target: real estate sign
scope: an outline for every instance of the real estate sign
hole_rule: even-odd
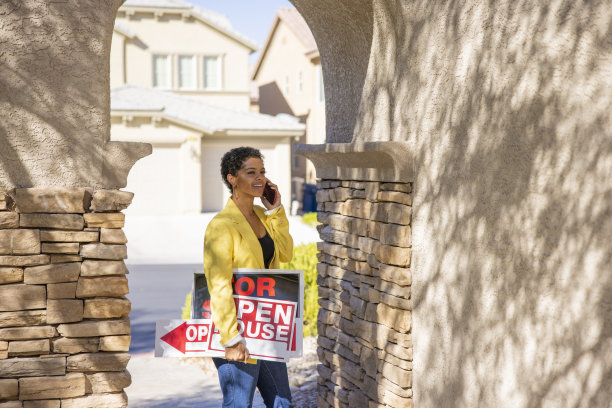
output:
[[[302,356],[303,318],[303,274],[300,270],[235,269],[232,283],[234,292],[239,331],[244,338],[250,354],[253,358],[277,361],[286,361],[291,357]],[[213,313],[210,306],[210,294],[204,274],[194,274],[194,286],[192,294],[191,320],[158,321],[156,329],[156,356],[181,357],[224,356],[224,350],[220,342],[220,335],[213,322]]]

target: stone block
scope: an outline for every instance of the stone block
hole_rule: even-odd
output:
[[[81,262],[83,258],[78,255],[55,254],[53,254],[51,255],[50,256],[50,261],[52,264],[63,263]]]
[[[129,293],[128,282],[124,276],[111,276],[109,277],[85,278],[81,277],[78,281],[76,294],[77,298],[106,297],[121,297]]]
[[[379,189],[380,191],[380,183],[376,182],[370,182],[366,184],[365,189],[365,197],[368,201],[373,202],[377,200]]]
[[[413,367],[413,362],[402,358],[399,358],[382,350],[380,352],[379,361],[382,365],[383,361],[394,365],[405,370],[412,371]]]
[[[412,361],[413,351],[413,347],[407,347],[392,343],[388,343],[383,350],[387,353],[403,360]]]
[[[128,241],[126,236],[122,229],[100,228],[100,242],[108,244],[126,244]]]
[[[340,320],[339,326],[340,330],[341,330],[350,335],[354,336],[355,334],[354,323],[348,319],[342,318]]]
[[[99,349],[99,340],[97,337],[75,338],[60,338],[52,340],[52,348],[54,353],[64,353],[68,354],[87,353],[97,352]]]
[[[85,222],[88,227],[115,228],[124,228],[125,214],[121,213],[89,213],[84,215]]]
[[[392,338],[394,331],[383,325],[371,322],[355,317],[353,319],[356,335],[359,339],[363,340],[362,344],[368,346],[366,347],[383,349]]]
[[[384,325],[400,332],[408,332],[411,327],[411,312],[391,307],[381,303],[377,304],[369,303],[366,309],[366,320]]]
[[[130,353],[112,352],[100,352],[98,353],[87,353],[74,355],[67,357],[67,371],[85,372],[116,371],[124,371],[130,358]]]
[[[100,338],[100,342],[99,349],[101,351],[128,351],[130,346],[131,336],[106,336]]]
[[[81,276],[88,277],[102,276],[109,275],[124,275],[129,273],[124,261],[113,261],[91,260],[85,260],[82,264],[81,272]]]
[[[44,265],[43,266],[29,267],[24,270],[24,282],[27,284],[39,284],[60,283],[77,281],[80,273],[81,264],[77,262],[73,262],[69,263],[65,263]]]
[[[0,400],[14,400],[18,399],[19,392],[18,391],[18,379],[0,379]]]
[[[19,380],[19,398],[22,400],[40,400],[56,398],[70,398],[85,395],[85,375],[81,373],[69,373],[64,376],[48,377],[41,377],[23,378]]]
[[[16,341],[11,341],[9,344],[8,351],[9,357],[22,356],[29,356],[49,354],[50,350],[50,339],[42,339],[40,340]]]
[[[23,269],[14,267],[0,267],[0,284],[4,284],[21,282],[23,279]]]
[[[68,399],[63,399],[61,406],[63,408],[126,408],[128,404],[128,399],[124,391],[120,393],[98,394],[93,394],[78,398]]]
[[[382,244],[389,245],[397,246],[406,248],[411,246],[411,228],[409,225],[387,224],[380,224],[380,230],[379,239]]]
[[[112,245],[100,243],[93,243],[91,244],[85,244],[81,246],[80,255],[85,258],[89,258],[109,260],[119,260],[127,258],[127,249],[125,245]]]
[[[352,390],[349,392],[348,399],[348,403],[351,408],[369,408],[368,400],[369,402],[369,400],[361,391],[357,390]]]
[[[316,201],[319,203],[330,201],[330,195],[329,190],[321,189],[316,192]]]
[[[23,408],[60,408],[62,402],[58,399],[51,399],[49,400],[35,400],[23,401]]]
[[[129,319],[121,319],[119,320],[85,321],[84,322],[64,324],[60,324],[57,329],[60,335],[67,337],[91,337],[98,336],[121,335],[126,335],[130,334],[130,326]]]
[[[13,359],[0,360],[0,372],[4,378],[15,378],[26,377],[47,376],[64,375],[66,370],[66,357],[50,357],[48,358],[11,358]]]
[[[19,228],[19,214],[15,212],[0,212],[0,228],[5,229],[14,229]]]
[[[122,372],[105,372],[90,374],[86,375],[91,391],[95,394],[119,392],[131,385],[131,375],[127,370]]]
[[[412,196],[406,193],[395,191],[379,191],[377,197],[377,201],[382,202],[392,202],[410,206],[412,205]]]
[[[402,248],[380,244],[375,246],[374,252],[376,259],[380,262],[384,264],[388,264],[396,266],[405,267],[409,267],[411,262],[411,256],[412,252],[410,248]]]
[[[365,219],[369,219],[372,211],[372,205],[369,201],[362,199],[350,199],[343,203],[344,205],[340,208],[338,212],[343,215],[353,217]]]
[[[382,183],[380,187],[381,192],[382,191],[394,191],[406,193],[411,193],[412,191],[412,184],[408,183]]]
[[[405,310],[412,310],[411,300],[403,298],[394,296],[385,292],[380,292],[375,289],[370,288],[370,295],[372,299],[372,292],[376,292],[376,298],[378,303],[383,303],[393,308]],[[410,287],[404,290],[406,291],[409,297],[410,291]]]
[[[84,227],[84,220],[82,215],[76,214],[46,214],[35,213],[31,214],[20,214],[20,227],[29,228],[44,228],[64,230],[82,230]]]
[[[372,206],[372,211],[370,219],[387,223],[391,223],[405,225],[409,225],[411,222],[412,207],[395,203],[377,203]]]
[[[381,374],[379,373],[376,377],[380,387],[391,392],[397,396],[400,396],[404,398],[412,398],[413,394],[411,386],[409,387],[403,388],[394,383],[387,379]]]
[[[386,281],[393,282],[398,285],[404,286],[411,285],[411,270],[408,268],[404,268],[390,265],[378,264],[378,276],[382,279]]]
[[[40,233],[38,229],[0,229],[0,255],[34,255],[41,253]]]
[[[50,324],[64,323],[77,322],[83,320],[84,312],[83,301],[78,299],[49,299],[47,302],[47,323]]]
[[[124,210],[131,204],[134,194],[135,193],[117,190],[95,190],[93,196],[90,208],[92,212],[112,212]]]
[[[95,231],[77,231],[45,230],[40,231],[40,238],[42,242],[68,242],[72,243],[77,242],[97,242],[99,238],[99,232]]]
[[[49,263],[50,259],[48,255],[27,255],[25,256],[0,256],[0,266],[15,266],[20,267],[41,265]]]
[[[23,310],[42,309],[46,307],[46,291],[44,286],[37,286],[21,284],[13,284],[9,285],[4,285],[0,286],[0,311],[16,311]]]
[[[6,341],[0,341],[0,351],[8,351],[8,342]]]
[[[51,326],[34,326],[32,327],[4,328],[0,329],[0,340],[25,340],[34,339],[51,338],[56,336],[57,334],[55,327]]]
[[[379,372],[383,375],[382,376],[401,387],[404,388],[410,387],[412,384],[412,371],[406,370],[389,363],[383,362]]]
[[[72,299],[76,297],[76,292],[77,282],[70,282],[66,283],[47,284],[47,295],[48,299]]]
[[[50,188],[28,188],[16,189],[15,194],[15,200],[19,213],[84,213],[92,196],[85,188],[72,188],[52,187]]]
[[[0,408],[23,408],[22,402],[20,401],[8,401],[4,402],[0,402]]]
[[[0,328],[9,327],[34,326],[38,325],[42,325],[46,324],[46,310],[29,310],[10,312],[0,312]]]
[[[84,311],[84,317],[87,318],[101,319],[110,318],[116,318],[126,316],[131,312],[131,303],[128,299],[114,298],[96,298],[94,299],[89,299],[85,300]]]
[[[79,243],[42,243],[42,252],[50,254],[78,254],[80,249]]]

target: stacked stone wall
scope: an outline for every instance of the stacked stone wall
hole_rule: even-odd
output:
[[[412,184],[331,180],[325,179],[318,182],[319,189],[317,193],[319,230],[323,242],[319,243],[318,283],[319,287],[318,343],[319,371],[318,407],[384,408],[406,408],[412,406],[411,288],[411,236]]]
[[[0,192],[0,408],[118,408],[127,406],[127,397],[123,389],[132,383],[126,368],[129,359],[130,325],[128,316],[132,305],[125,296],[128,292],[127,269],[124,263],[127,240],[123,232],[124,214],[120,212],[130,204],[134,194],[115,190],[93,190],[82,188],[57,188],[49,189],[32,188]]]

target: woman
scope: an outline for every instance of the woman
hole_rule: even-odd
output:
[[[214,358],[223,394],[223,407],[251,407],[256,385],[259,390],[267,407],[283,408],[292,406],[286,363],[249,359],[249,353],[239,332],[231,282],[234,268],[250,268],[254,269],[279,268],[279,263],[288,261],[292,258],[293,244],[286,215],[281,203],[278,187],[266,178],[262,155],[256,148],[240,147],[231,150],[224,155],[221,162],[222,179],[232,193],[224,209],[213,218],[206,229],[204,244],[204,270],[209,287],[214,322],[220,333],[222,343],[225,349],[225,358]],[[262,195],[267,182],[277,194],[274,203],[270,203]],[[259,198],[267,210],[254,204],[254,198]]]

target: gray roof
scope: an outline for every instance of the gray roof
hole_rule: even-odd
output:
[[[205,9],[182,0],[126,0],[121,7],[140,7],[163,8],[183,9],[188,10],[195,16],[212,25],[230,34],[248,45],[255,50],[259,48],[259,44],[255,41],[244,35],[233,28],[228,18],[220,13]]]
[[[261,131],[265,130],[282,131],[305,131],[305,126],[297,118],[287,115],[274,116],[231,109],[217,106],[172,93],[152,89],[126,85],[122,87],[111,90],[111,111],[121,111],[136,112],[140,111],[153,112],[159,112],[160,116],[187,124],[199,129],[203,129],[210,133],[235,130],[250,131],[254,130]]]

